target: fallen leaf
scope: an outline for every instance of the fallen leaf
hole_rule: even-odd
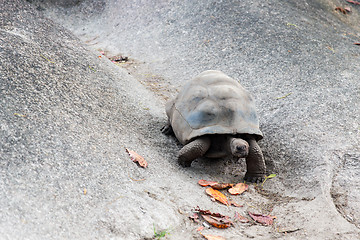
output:
[[[199,212],[197,213],[208,215],[221,216],[221,214],[219,213],[211,213],[210,210],[203,210],[199,208],[199,206],[196,206],[198,207],[194,209],[194,211]]]
[[[214,189],[210,187],[206,189],[206,193],[218,201],[228,206],[229,206],[229,203],[225,195],[220,192],[217,190]]]
[[[148,164],[145,159],[134,151],[130,150],[126,148],[125,148],[129,155],[132,161],[136,163],[137,162],[141,167],[145,168],[149,165]]]
[[[200,234],[208,240],[226,240],[226,239],[220,236],[212,235],[208,235]]]
[[[341,13],[346,14],[351,11],[350,10],[349,8],[336,7],[335,10],[338,11],[343,12]]]
[[[232,205],[236,207],[243,207],[243,205],[241,205],[233,201],[229,201],[230,207]]]
[[[360,5],[360,2],[349,0],[346,1],[348,2],[356,5]]]
[[[196,213],[192,214],[194,215],[189,216],[190,219],[197,223],[199,223],[199,215]]]
[[[250,221],[249,219],[243,216],[242,216],[237,212],[235,212],[235,216],[234,217],[235,221],[240,221],[242,223],[246,223]]]
[[[197,228],[196,231],[201,231],[206,227],[203,226],[201,226]]]
[[[272,225],[273,223],[273,219],[277,218],[274,216],[258,214],[253,213],[249,212],[248,213],[254,220],[255,221],[262,224],[267,225]]]
[[[234,186],[234,184],[226,183],[218,183],[211,186],[211,187],[215,189],[219,190],[232,187]]]
[[[202,215],[202,216],[207,222],[213,226],[214,226],[218,228],[227,228],[231,226],[232,225],[232,221],[226,216],[219,217],[210,215]]]
[[[233,187],[228,190],[230,194],[235,195],[241,194],[242,193],[247,190],[249,186],[247,184],[243,183],[239,183],[237,184]]]
[[[197,212],[198,212],[208,223],[218,228],[227,228],[231,226],[233,224],[229,217],[221,214],[219,213],[212,213],[208,210],[203,210],[198,207],[197,208],[193,210]]]
[[[223,189],[228,188],[233,186],[235,184],[227,183],[219,183],[214,181],[200,180],[199,179],[198,184],[204,187],[209,186],[213,188],[214,189],[220,190]]]
[[[210,186],[219,183],[214,181],[209,181],[201,179],[201,180],[198,181],[198,184],[204,187],[206,186]]]

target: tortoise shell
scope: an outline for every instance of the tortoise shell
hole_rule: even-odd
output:
[[[219,71],[210,70],[201,73],[193,79],[186,83],[175,99],[166,105],[166,112],[169,118],[170,123],[177,138],[182,144],[186,144],[196,138],[208,134],[230,134],[234,135],[241,134],[248,134],[255,135],[257,140],[263,139],[263,135],[259,128],[259,123],[255,107],[254,102],[248,91],[243,88],[237,81]]]

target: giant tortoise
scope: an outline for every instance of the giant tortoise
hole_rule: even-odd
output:
[[[248,91],[243,88],[240,83],[220,71],[210,70],[201,73],[193,79],[185,84],[175,99],[166,104],[166,111],[168,118],[168,124],[161,130],[166,134],[174,133],[176,137],[184,146],[179,152],[178,158],[179,164],[185,167],[189,167],[194,159],[204,156],[210,158],[221,158],[230,155],[239,158],[246,158],[247,171],[244,178],[246,181],[257,182],[262,181],[264,177],[266,168],[262,152],[257,141],[263,138],[262,133],[259,128],[259,124],[253,100]]]

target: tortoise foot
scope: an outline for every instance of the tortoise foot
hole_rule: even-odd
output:
[[[163,134],[168,135],[174,135],[173,129],[172,129],[171,125],[167,124],[168,125],[163,126],[160,130]]]
[[[190,160],[184,160],[186,159],[179,158],[178,161],[179,165],[181,165],[183,167],[191,167],[192,160],[188,161]]]
[[[265,174],[261,174],[257,173],[257,174],[246,173],[244,179],[245,181],[255,183],[260,183],[264,181],[265,179]]]

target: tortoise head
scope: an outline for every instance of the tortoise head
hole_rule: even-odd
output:
[[[244,140],[240,138],[232,138],[230,142],[230,148],[232,155],[236,157],[243,158],[247,157],[247,156],[249,152],[249,144]]]

